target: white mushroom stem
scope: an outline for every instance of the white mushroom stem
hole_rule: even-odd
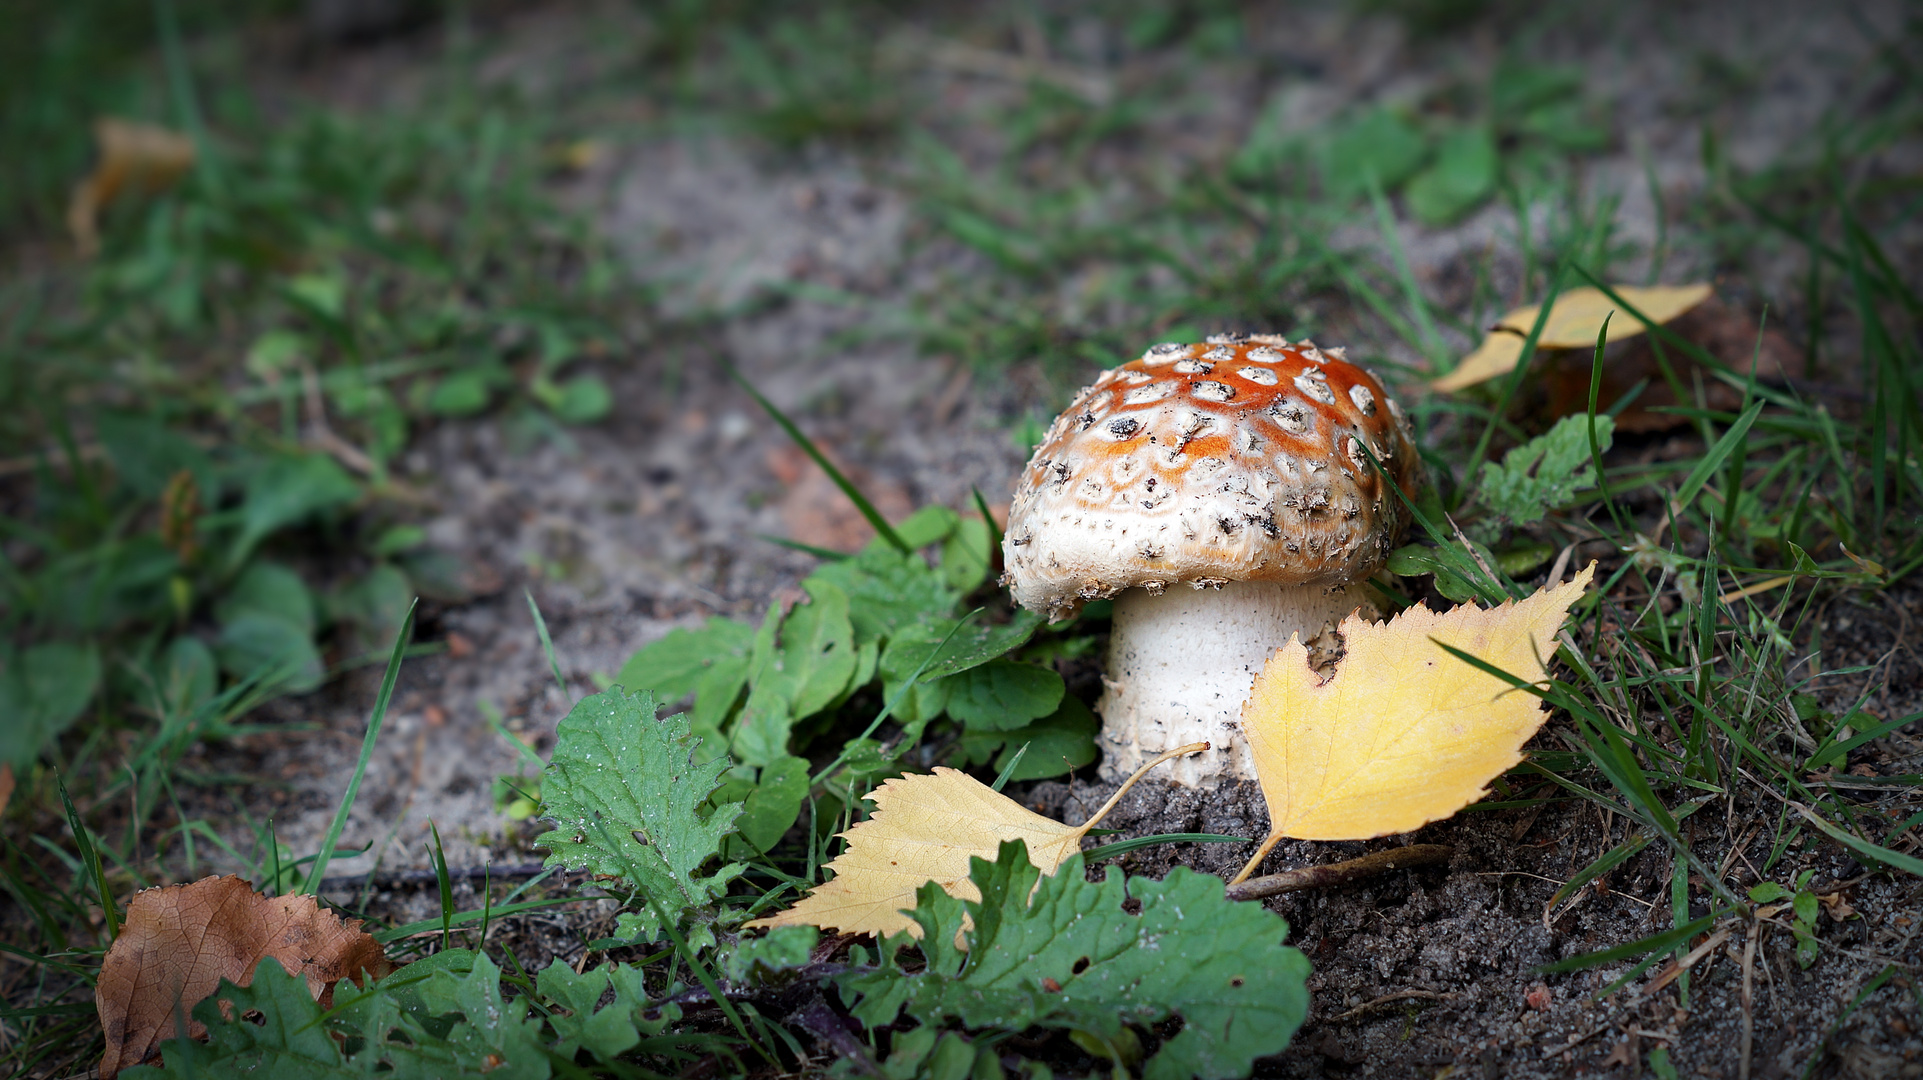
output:
[[[1275,651],[1298,633],[1305,643],[1360,607],[1368,619],[1377,614],[1359,587],[1294,586],[1234,580],[1217,589],[1175,586],[1158,595],[1131,587],[1115,597],[1105,692],[1097,707],[1103,718],[1101,776],[1114,783],[1129,776],[1143,762],[1172,747],[1206,740],[1211,750],[1176,759],[1162,775],[1185,786],[1212,789],[1223,779],[1255,779],[1254,763],[1241,727],[1241,711],[1256,677]]]

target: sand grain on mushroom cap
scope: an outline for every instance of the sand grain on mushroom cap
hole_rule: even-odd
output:
[[[1234,714],[1261,664],[1294,631],[1306,638],[1366,602],[1346,587],[1379,569],[1406,519],[1391,481],[1413,496],[1419,464],[1399,411],[1379,381],[1334,350],[1259,334],[1152,346],[1142,357],[1106,372],[1057,418],[1025,470],[1012,505],[1004,546],[1007,583],[1018,603],[1058,620],[1091,599],[1115,597],[1117,607],[1104,708],[1105,774],[1125,775],[1160,746],[1207,739],[1223,749],[1177,765],[1178,779],[1205,784],[1218,774],[1254,775],[1234,729]],[[1170,649],[1195,673],[1168,672]]]

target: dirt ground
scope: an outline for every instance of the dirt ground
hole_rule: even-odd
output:
[[[840,346],[867,310],[788,295],[695,338],[670,336],[601,365],[620,402],[612,419],[560,443],[520,444],[491,420],[443,423],[404,460],[405,480],[431,494],[430,539],[471,564],[482,594],[468,604],[427,608],[420,635],[447,650],[409,663],[344,840],[371,853],[332,864],[339,875],[424,867],[428,823],[437,823],[454,867],[539,861],[495,804],[495,779],[521,770],[515,751],[483,720],[488,705],[543,752],[566,705],[543,658],[522,591],[539,601],[572,692],[586,693],[639,646],[716,613],[753,618],[813,562],[758,537],[799,535],[840,547],[859,536],[849,511],[720,368],[729,361],[867,482],[885,508],[967,504],[971,487],[1005,501],[1026,451],[1008,434],[1024,415],[1065,404],[1068,394],[1021,365],[988,379],[957,358],[925,357],[906,344]],[[1754,1017],[1753,1077],[1796,1076],[1846,1004],[1888,961],[1909,981],[1923,961],[1923,885],[1861,868],[1827,847],[1790,856],[1862,916],[1822,929],[1838,947],[1803,972],[1785,930],[1768,932],[1747,962],[1738,936],[1697,969],[1687,1009],[1676,991],[1587,1000],[1627,965],[1539,978],[1534,967],[1667,928],[1671,856],[1655,844],[1545,922],[1545,904],[1559,883],[1625,837],[1628,826],[1579,803],[1471,814],[1405,836],[1362,844],[1283,844],[1269,871],[1416,841],[1454,845],[1448,865],[1393,873],[1356,886],[1269,900],[1315,965],[1313,1017],[1288,1053],[1261,1066],[1264,1076],[1640,1076],[1647,1051],[1666,1044],[1681,1076],[1737,1078],[1744,1016]],[[900,301],[970,257],[913,238],[913,208],[882,162],[826,150],[777,159],[744,142],[713,134],[624,144],[565,194],[594,211],[639,278],[662,288],[664,310],[736,305],[794,280],[826,281],[881,305]],[[1650,243],[1658,211],[1643,178],[1653,172],[1673,208],[1704,185],[1697,101],[1707,54],[1746,57],[1755,81],[1717,117],[1735,161],[1756,166],[1804,143],[1899,10],[1871,5],[1858,22],[1815,4],[1646,5],[1644,28],[1540,42],[1544,58],[1582,62],[1629,144],[1591,164],[1590,184],[1621,189],[1623,237]],[[357,753],[378,672],[365,671],[266,711],[275,731],[206,753],[267,778],[225,811],[267,818],[296,853],[315,849]],[[1290,84],[1292,122],[1309,125],[1359,98],[1406,96],[1453,64],[1490,62],[1501,31],[1487,27],[1467,57],[1411,48],[1393,23],[1317,11],[1263,31],[1306,60]],[[1827,617],[1833,647],[1883,665],[1883,716],[1916,710],[1923,681],[1911,638],[1923,596],[1913,583],[1869,607],[1843,601]],[[1892,983],[1856,1009],[1834,1038],[1819,1075],[1923,1076],[1923,1035],[1913,991]],[[1254,790],[1198,794],[1143,785],[1111,823],[1128,834],[1188,829],[1259,837],[1267,817]],[[1401,226],[1416,273],[1444,304],[1464,288],[1464,255],[1513,242],[1511,217],[1492,208],[1448,229]],[[1262,104],[1248,85],[1209,85],[1202,88],[1220,107],[1138,148],[1141,154],[1219,155]],[[1757,800],[1698,826],[1698,851],[1734,866],[1762,863],[1780,806]],[[538,7],[509,17],[509,36],[541,58],[620,16],[597,9]],[[1157,875],[1175,862],[1231,872],[1246,854],[1238,845],[1197,845],[1125,858],[1129,871]],[[1071,818],[1100,802],[1098,784],[1035,784],[1024,799]],[[329,60],[344,70],[405,69],[414,45],[379,44]],[[1719,272],[1684,228],[1671,233],[1671,281]],[[1785,270],[1765,265],[1746,275],[1737,296],[1785,290]],[[1365,320],[1329,313],[1360,345],[1395,352]],[[957,81],[956,98],[1006,92],[992,83]],[[1378,245],[1372,223],[1359,222],[1343,243]],[[1497,264],[1499,293],[1513,293],[1516,267]],[[526,56],[500,65],[511,77],[540,65]],[[386,890],[383,903],[406,910],[406,890]]]

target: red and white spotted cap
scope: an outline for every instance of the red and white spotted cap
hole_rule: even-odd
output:
[[[1056,619],[1069,615],[1084,602],[1138,586],[1157,592],[1180,583],[1200,588],[1244,579],[1290,585],[1332,585],[1365,578],[1381,566],[1406,519],[1406,507],[1369,463],[1369,453],[1410,497],[1414,496],[1420,465],[1401,412],[1375,377],[1344,360],[1342,351],[1267,335],[1217,335],[1202,344],[1163,343],[1099,378],[1055,421],[1021,477],[1003,542],[1007,583],[1018,603]]]

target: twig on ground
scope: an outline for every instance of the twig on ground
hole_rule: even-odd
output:
[[[1248,880],[1227,888],[1227,898],[1236,901],[1255,899],[1292,892],[1331,887],[1392,870],[1444,862],[1454,853],[1454,847],[1447,845],[1412,845],[1369,854],[1337,863],[1302,868]]]
[[[1710,954],[1727,940],[1735,928],[1733,922],[1719,929],[1699,946],[1687,954],[1680,960],[1662,970],[1638,995],[1638,999],[1646,998],[1658,992],[1691,968],[1695,964]]]
[[[1548,1060],[1574,1049],[1577,1046],[1614,1025],[1612,1022],[1606,1022],[1585,1032],[1571,1037],[1566,1043],[1552,1048],[1545,1052],[1543,1060]]]
[[[1360,1014],[1382,1005],[1405,999],[1426,999],[1442,1001],[1452,1000],[1461,995],[1453,993],[1446,993],[1418,990],[1405,990],[1384,995],[1330,1018],[1327,1022],[1337,1022]]]

